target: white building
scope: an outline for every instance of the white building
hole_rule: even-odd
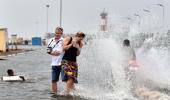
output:
[[[0,51],[2,52],[6,52],[6,51],[8,48],[8,35],[7,28],[0,28]]]

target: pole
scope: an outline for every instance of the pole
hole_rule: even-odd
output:
[[[46,15],[47,13],[46,18],[47,18],[46,21],[46,33],[48,33],[48,8],[51,6],[47,5],[46,4],[47,11]]]
[[[132,18],[128,17],[125,18],[129,21],[128,23],[130,27],[130,24],[132,20]]]
[[[165,11],[164,6],[162,6],[163,10],[163,27],[164,29],[165,19]]]
[[[150,15],[148,16],[149,18],[148,17],[149,27],[148,32],[151,32],[151,11],[146,9],[144,9],[142,10]]]
[[[138,24],[140,28],[140,23],[141,19],[140,15],[136,14],[133,15],[139,18],[139,21]]]
[[[139,27],[138,31],[140,32],[140,29],[141,17],[140,15],[135,13],[134,16],[138,17],[138,29]]]
[[[60,0],[60,28],[62,25],[62,0]]]
[[[39,22],[37,21],[35,21],[36,29],[36,37],[38,37],[38,26]]]
[[[156,4],[161,7],[162,7],[162,21],[163,27],[164,29],[165,17],[165,12],[164,5],[162,4]]]

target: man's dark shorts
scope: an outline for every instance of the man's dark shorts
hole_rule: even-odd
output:
[[[59,78],[61,70],[61,66],[52,66],[52,82],[58,82],[59,80]]]

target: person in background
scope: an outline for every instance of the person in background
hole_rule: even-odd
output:
[[[136,56],[134,49],[132,48],[129,40],[127,39],[126,38],[123,42],[123,46],[124,52],[125,61],[128,63],[129,67],[129,69],[132,69],[132,71],[134,67],[134,70],[137,70],[135,68],[137,67]]]
[[[12,69],[8,69],[7,72],[8,76],[14,76],[14,71]]]
[[[78,83],[77,77],[78,75],[78,71],[77,56],[79,56],[82,48],[83,47],[83,43],[82,42],[85,37],[85,34],[82,32],[77,32],[74,37],[65,37],[64,42],[63,48],[65,52],[65,53],[62,60],[62,66],[63,74],[62,81],[65,82],[66,82],[66,93],[71,94],[69,93],[73,93],[74,88],[75,90],[74,83]]]
[[[12,69],[8,69],[7,72],[8,76],[5,76],[1,77],[2,82],[3,81],[12,82],[22,81],[26,81],[25,80],[24,76],[19,75],[15,75],[13,70]]]
[[[48,43],[47,48],[47,53],[51,55],[52,57],[52,64],[51,62],[52,70],[52,89],[51,94],[57,94],[58,89],[57,84],[57,83],[59,80],[59,78],[61,70],[61,64],[62,58],[64,54],[63,49],[63,42],[64,40],[62,36],[63,32],[63,28],[59,27],[58,26],[55,30],[55,37],[51,38]]]
[[[132,89],[131,87],[131,92],[132,90],[133,92],[136,87],[136,74],[135,73],[138,68],[138,65],[136,61],[136,55],[134,50],[131,46],[130,41],[127,39],[126,38],[123,42],[123,48],[124,62],[122,63],[124,63],[123,67],[124,65],[125,75],[126,75],[125,78],[129,81],[130,81],[132,86],[134,87]]]

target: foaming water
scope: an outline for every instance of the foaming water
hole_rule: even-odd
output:
[[[159,97],[160,96],[157,100],[166,100],[170,99],[168,95],[168,94],[158,90],[152,90],[154,89],[150,86],[156,87],[163,86],[167,86],[164,88],[168,89],[169,84],[168,79],[169,74],[166,70],[167,58],[162,59],[162,61],[157,61],[162,57],[159,55],[155,55],[157,54],[155,50],[156,49],[152,49],[146,53],[147,52],[138,52],[137,55],[138,62],[140,63],[140,67],[138,71],[135,72],[136,78],[137,80],[136,87],[132,85],[132,82],[127,80],[126,77],[126,73],[124,70],[124,65],[122,52],[121,48],[121,44],[118,43],[114,41],[114,39],[109,38],[105,39],[103,38],[101,39],[97,39],[91,40],[91,44],[85,46],[81,56],[79,60],[80,64],[80,82],[83,82],[83,84],[79,85],[79,91],[81,95],[87,98],[90,98],[100,100],[126,100],[124,99],[131,100],[141,100],[140,98],[136,96],[135,92],[139,89],[144,87],[147,82],[147,88],[151,90],[149,95],[152,97],[156,95],[152,93],[159,93]],[[163,51],[159,50],[160,54],[164,54]],[[144,92],[149,93],[148,90]],[[163,68],[160,66],[164,65],[164,67]],[[144,54],[148,56],[144,57]],[[161,73],[158,76],[157,73]],[[132,88],[136,88],[133,90],[132,92]],[[150,66],[155,66],[153,70],[153,67]],[[151,79],[153,82],[150,81]],[[153,100],[155,99],[150,99]],[[148,81],[149,78],[149,82]]]
[[[136,100],[136,99],[130,91],[132,87],[130,81],[126,80],[125,72],[123,67],[122,60],[122,51],[120,45],[112,39],[111,38],[103,39],[105,38],[101,39],[97,39],[91,40],[92,44],[90,44],[84,47],[84,54],[80,57],[79,62],[81,62],[80,65],[80,81],[85,81],[86,84],[84,84],[80,87],[84,87],[82,90],[82,88],[79,90],[83,91],[81,95],[83,95],[90,98],[100,100],[122,100],[127,99]]]
[[[140,74],[144,75],[146,79],[146,80],[150,80],[152,82],[157,85],[156,87],[169,89],[170,91],[170,80],[169,75],[170,77],[169,59],[170,61],[168,54],[168,49],[164,47],[154,48],[154,47],[144,52],[143,49],[145,48],[141,48],[138,53],[140,62],[141,64],[141,70]]]
[[[169,71],[170,73],[169,62],[170,59],[168,53],[169,52],[167,47],[161,47],[163,46],[157,47],[146,48],[146,47],[145,43],[139,50],[138,48],[137,55],[138,61],[140,65],[140,69],[139,69],[137,74],[136,74],[138,77],[138,85],[146,88],[151,90],[148,91],[155,92],[156,92],[160,94],[161,95],[159,100],[169,100],[170,98],[170,91],[169,93],[170,87],[170,80],[169,75],[170,77]]]

